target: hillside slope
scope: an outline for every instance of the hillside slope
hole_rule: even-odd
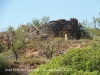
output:
[[[94,45],[94,44],[93,42],[93,46],[89,46],[85,48],[81,48],[80,50],[80,48],[72,49],[68,50],[66,53],[55,58],[51,58],[53,59],[47,64],[40,65],[39,67],[32,72],[29,73],[29,75],[100,75],[100,43],[98,43]]]

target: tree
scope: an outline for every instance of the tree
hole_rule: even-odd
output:
[[[50,18],[49,16],[43,16],[41,20],[35,18],[32,20],[32,24],[31,22],[27,22],[27,25],[32,26],[39,26],[49,22]]]
[[[19,50],[23,49],[25,45],[25,44],[24,40],[25,36],[24,32],[22,31],[20,27],[15,31],[15,35],[16,34],[14,37],[12,46],[10,48],[13,52],[15,55],[17,61],[19,57],[18,58],[18,54]]]
[[[30,22],[27,22],[28,27],[29,26],[33,26],[34,25]]]
[[[93,24],[95,28],[95,29],[100,30],[100,17],[93,17]],[[100,13],[99,14],[100,16]]]
[[[35,26],[40,26],[40,20],[38,19],[33,19],[32,21],[32,25]]]
[[[97,29],[100,30],[100,17],[97,17],[98,27]]]
[[[97,20],[94,16],[92,19],[93,19],[93,23],[95,30],[96,28],[96,26]]]
[[[42,25],[49,22],[50,21],[50,17],[48,16],[43,16],[40,23]]]
[[[44,43],[47,45],[41,44],[40,45],[43,50],[43,54],[46,55],[47,59],[51,59],[53,55],[53,54],[55,51],[54,46],[55,48],[55,43],[52,42],[48,40]]]
[[[78,30],[76,34],[76,38],[78,39],[83,38],[91,38],[87,30],[87,27],[84,26],[86,26],[88,22],[84,22],[82,23],[78,23]]]
[[[7,29],[8,32],[14,31],[14,28],[10,25]]]

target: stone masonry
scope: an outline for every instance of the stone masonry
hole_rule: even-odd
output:
[[[74,38],[76,33],[78,30],[78,20],[75,18],[70,18],[70,20],[61,19],[57,20],[51,21],[48,23],[43,24],[42,26],[36,27],[24,25],[21,25],[22,29],[21,27],[22,32],[25,32],[25,40],[30,41],[28,40],[32,40],[38,38],[44,39],[58,37],[61,31],[62,32],[65,34],[65,40]],[[6,32],[3,32],[5,33],[0,32],[1,33],[3,34],[0,34],[0,42],[1,42],[6,39],[7,42],[7,40],[11,42],[14,36],[13,37],[14,33],[14,30],[12,35],[12,33],[9,33],[8,36]],[[9,39],[8,37],[9,34]]]

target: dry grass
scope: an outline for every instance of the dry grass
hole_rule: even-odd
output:
[[[65,50],[65,51],[71,48],[80,48],[85,47],[91,45],[91,41],[93,40],[86,39],[74,40],[76,39],[72,40],[68,40],[66,41],[62,38],[53,38],[55,39],[44,40],[46,41],[35,40],[31,41],[25,45],[25,46],[24,50],[20,50],[19,54],[20,56],[19,55],[19,60],[15,61],[17,60],[10,60],[10,66],[14,67],[14,68],[18,67],[16,68],[26,68],[24,67],[28,68],[26,67],[34,69],[34,67],[35,69],[38,65],[47,63],[51,60],[49,60],[45,57],[39,56],[39,58],[31,57],[30,56],[26,58],[27,54],[26,53],[26,57],[25,54],[24,56],[25,52],[33,51],[34,52],[37,48],[38,51],[42,50],[41,46],[40,45],[41,43],[44,47],[45,49],[48,45],[52,47],[52,45],[56,45],[54,47],[55,52],[53,53],[53,57],[54,57],[58,56],[56,55],[59,54],[60,51]],[[4,53],[7,57],[8,56],[13,53],[10,51],[8,51]]]
[[[34,40],[29,43],[28,43],[25,45],[25,49],[20,51],[21,56],[20,57],[18,61],[14,60],[11,60],[11,63],[18,62],[16,63],[23,64],[30,64],[30,65],[34,64],[38,63],[36,64],[46,63],[49,61],[45,58],[47,57],[44,57],[40,56],[42,57],[38,56],[40,57],[38,58],[31,57],[25,58],[25,55],[24,55],[26,51],[29,52],[27,51],[33,50],[33,51],[37,49],[39,51],[43,49],[40,47],[40,43],[41,44],[45,47],[43,48],[46,48],[47,44],[51,46],[52,48],[52,45],[55,45],[54,49],[55,51],[53,54],[54,58],[60,51],[65,50],[67,50],[71,48],[80,48],[85,47],[91,45],[91,40],[87,39],[83,39],[77,40],[73,39],[75,40],[68,40],[66,41],[62,38],[57,38],[49,40],[46,41]],[[7,54],[5,53],[6,55],[10,55],[8,54],[11,53],[11,51],[8,51]]]
[[[62,38],[56,38],[52,39],[49,39],[44,41],[38,40],[34,40],[27,44],[26,45],[25,50],[27,50],[23,53],[31,51],[32,49],[32,51],[36,50],[41,51],[43,48],[39,45],[41,45],[45,48],[43,49],[47,48],[47,46],[53,47],[51,46],[55,45],[54,46],[55,53],[54,51],[53,56],[57,55],[60,51],[65,50],[67,50],[71,48],[80,48],[85,47],[91,45],[91,40],[89,39],[85,39],[75,40],[77,39],[69,40],[65,40]],[[27,57],[27,56],[26,55],[26,57]],[[31,58],[31,57],[30,56],[30,58]]]
[[[26,58],[22,58],[18,60],[14,60],[10,61],[10,66],[16,67],[20,67],[20,65],[28,65],[32,66],[37,65],[44,64],[49,62],[50,61],[44,58],[40,58],[36,59],[38,58],[30,59],[32,58],[24,59]]]

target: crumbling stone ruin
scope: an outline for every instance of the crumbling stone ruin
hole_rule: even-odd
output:
[[[46,34],[50,37],[56,37],[61,33],[59,32],[64,32],[65,36],[65,40],[67,37],[69,39],[74,38],[78,30],[78,20],[75,18],[70,18],[70,20],[61,19],[53,21],[49,21],[51,22],[45,24],[40,27],[40,29],[42,33],[42,34]]]
[[[66,41],[67,39],[71,39],[75,37],[76,33],[78,30],[78,20],[75,18],[70,18],[70,20],[61,19],[53,21],[48,22],[50,23],[46,23],[43,25],[38,27],[34,27],[32,26],[28,27],[26,36],[28,37],[26,38],[34,39],[35,38],[39,38],[43,39],[50,38],[58,37],[61,31],[62,32],[66,35],[65,36]]]
[[[46,23],[41,26],[37,27],[24,25],[21,25],[20,30],[25,33],[25,41],[33,40],[34,39],[39,38],[44,39],[58,37],[61,31],[62,32],[65,34],[65,40],[74,38],[78,30],[78,20],[75,18],[70,18],[70,20],[61,19],[53,21],[51,21],[48,23]],[[6,33],[8,32],[0,32],[0,42],[4,43],[8,45],[9,45],[9,41],[10,43],[11,44],[15,34],[13,30],[12,32]]]

